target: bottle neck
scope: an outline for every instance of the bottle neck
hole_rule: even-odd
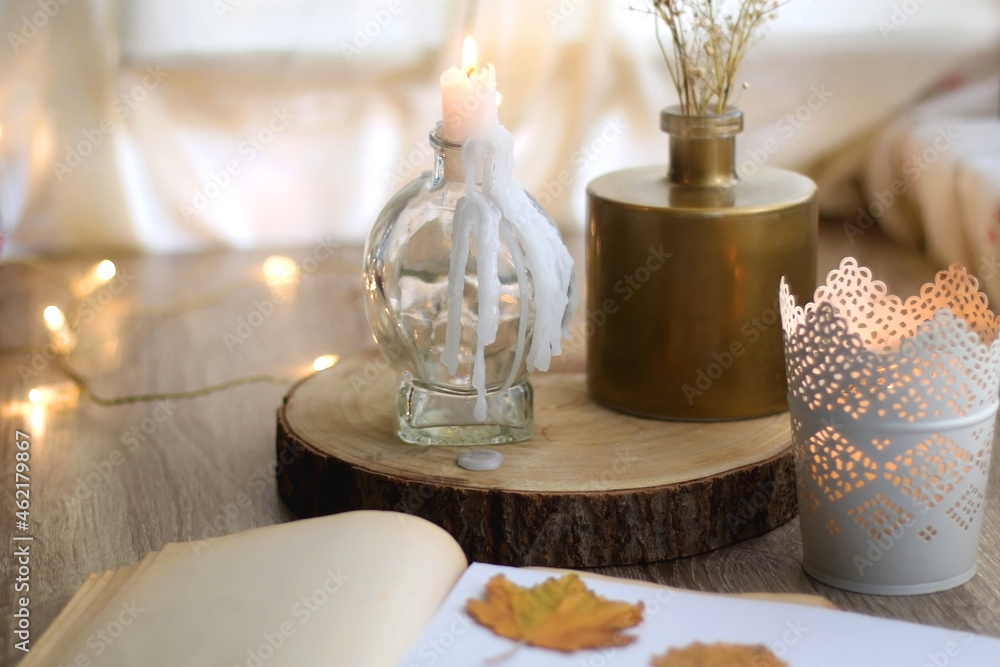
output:
[[[682,114],[678,106],[661,110],[661,129],[670,135],[670,148],[667,178],[671,183],[690,186],[715,187],[731,185],[736,179],[735,162],[736,134],[743,130],[742,112],[730,108],[721,114],[709,116],[693,116]]]
[[[459,183],[465,183],[466,177],[466,168],[462,156],[463,144],[450,141],[441,136],[439,124],[429,135],[431,145],[435,152],[434,164],[432,178],[435,185],[443,181]],[[475,181],[477,185],[481,185],[482,177],[481,173],[476,175]]]

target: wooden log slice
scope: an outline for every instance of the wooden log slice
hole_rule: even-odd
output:
[[[278,491],[290,508],[301,516],[314,516],[359,509],[395,510],[421,516],[443,527],[460,543],[470,560],[502,564],[586,567],[633,564],[692,555],[765,533],[790,519],[796,512],[795,483],[788,413],[751,420],[709,423],[672,422],[643,419],[611,411],[588,400],[583,372],[552,372],[533,375],[535,434],[528,442],[491,446],[504,454],[504,463],[495,471],[475,472],[460,469],[455,460],[470,447],[420,446],[401,443],[395,435],[397,376],[375,351],[345,359],[335,366],[304,379],[291,390],[277,416]]]

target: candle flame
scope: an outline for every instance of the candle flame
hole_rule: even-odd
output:
[[[475,71],[477,64],[477,52],[475,42],[471,35],[465,37],[463,44],[461,66],[461,71],[469,77]]]

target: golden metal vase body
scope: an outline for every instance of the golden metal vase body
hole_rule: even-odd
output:
[[[650,417],[687,420],[716,420],[748,418],[787,410],[778,288],[783,275],[799,298],[808,298],[815,286],[817,217],[816,186],[809,178],[789,171],[762,166],[750,178],[735,175],[735,135],[742,130],[742,113],[734,109],[715,116],[687,116],[672,107],[661,112],[661,128],[670,134],[670,166],[628,169],[603,175],[588,184],[587,313],[593,328],[587,340],[588,389],[592,398],[608,407]]]

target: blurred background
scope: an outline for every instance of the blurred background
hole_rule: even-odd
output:
[[[658,111],[677,100],[642,0],[349,0],[5,0],[0,12],[0,223],[3,257],[109,251],[172,253],[227,248],[304,246],[333,241],[361,243],[387,197],[432,164],[426,136],[440,116],[439,75],[459,60],[462,36],[470,32],[478,41],[480,62],[494,63],[503,100],[499,116],[516,138],[516,175],[567,230],[583,229],[586,181],[609,170],[666,161],[667,137],[658,130]],[[740,78],[750,84],[735,101],[745,114],[746,129],[738,140],[740,174],[749,179],[763,164],[802,170],[819,181],[823,215],[841,218],[848,236],[879,223],[896,239],[946,261],[961,259],[974,271],[992,263],[1000,225],[1000,0],[793,0],[781,9],[749,56]]]

